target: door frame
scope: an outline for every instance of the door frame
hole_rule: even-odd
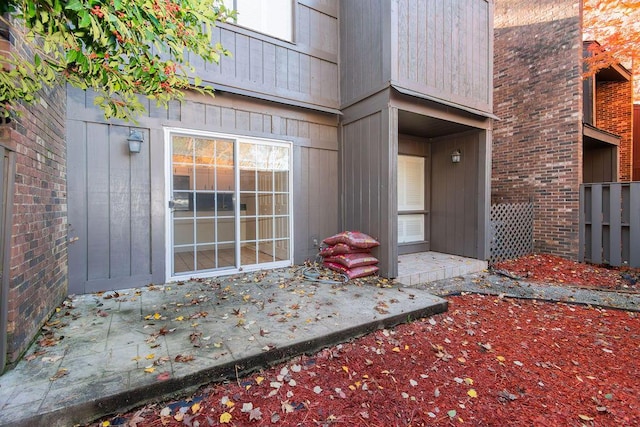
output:
[[[233,134],[177,127],[165,127],[164,132],[165,156],[164,160],[165,186],[164,196],[165,228],[165,281],[176,281],[188,278],[200,278],[213,277],[260,270],[267,268],[272,269],[292,266],[294,257],[294,217],[293,194],[293,142],[285,140],[270,139],[238,134]],[[171,136],[175,134],[195,136],[209,138],[230,139],[234,141],[234,178],[236,185],[234,197],[238,198],[240,190],[239,175],[235,173],[237,167],[239,148],[239,143],[243,139],[269,144],[286,145],[289,151],[288,187],[289,218],[289,259],[284,261],[277,261],[269,263],[242,266],[241,258],[236,260],[237,264],[235,268],[227,268],[216,270],[195,271],[177,275],[173,274],[174,267],[173,240],[174,242],[173,216],[169,204],[172,199],[172,141]],[[240,226],[239,203],[234,206],[235,211],[235,242],[239,247],[242,243]]]

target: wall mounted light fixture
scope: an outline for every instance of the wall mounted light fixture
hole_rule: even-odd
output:
[[[458,149],[451,153],[451,159],[452,163],[459,163],[461,160],[461,151]]]
[[[141,145],[144,140],[142,132],[139,130],[131,130],[128,138],[127,139],[129,147],[129,153],[140,153],[141,149]]]

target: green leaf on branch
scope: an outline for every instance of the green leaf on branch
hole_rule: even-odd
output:
[[[185,90],[193,89],[200,93],[213,94],[213,88],[202,88],[202,79],[194,79],[196,88],[190,82],[192,69],[185,59],[187,50],[207,62],[218,62],[220,55],[231,54],[218,43],[211,43],[212,27],[220,20],[234,19],[234,12],[227,10],[221,0],[71,0],[64,2],[57,0],[9,0],[0,10],[11,13],[10,17],[0,17],[0,23],[10,27],[15,36],[16,52],[32,52],[32,56],[0,58],[0,105],[11,106],[21,101],[34,102],[41,87],[58,85],[64,81],[83,89],[91,88],[101,95],[96,102],[103,110],[106,118],[113,117],[132,121],[144,108],[137,96],[143,95],[166,107],[169,101],[183,99]]]

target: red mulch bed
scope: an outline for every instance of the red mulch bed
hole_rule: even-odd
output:
[[[600,288],[612,290],[640,291],[640,269],[615,268],[575,262],[557,256],[533,254],[514,260],[510,260],[498,263],[493,266],[495,270],[502,271],[532,282],[563,284],[592,288]]]
[[[374,333],[346,344],[324,350],[313,356],[305,356],[227,384],[208,386],[186,400],[150,405],[108,421],[104,425],[169,426],[201,426],[221,425],[348,426],[621,426],[640,425],[640,398],[637,391],[640,374],[640,321],[637,313],[583,306],[475,295],[449,297],[450,305],[447,313]]]

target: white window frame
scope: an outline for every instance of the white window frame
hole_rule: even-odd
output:
[[[237,25],[278,39],[293,43],[295,38],[295,9],[297,1],[293,0],[223,0],[226,7],[237,11]],[[247,7],[254,15],[247,15],[248,11],[244,8]],[[277,19],[281,19],[286,22],[278,22]],[[282,11],[283,6],[289,10]],[[256,22],[259,18],[260,22]]]

